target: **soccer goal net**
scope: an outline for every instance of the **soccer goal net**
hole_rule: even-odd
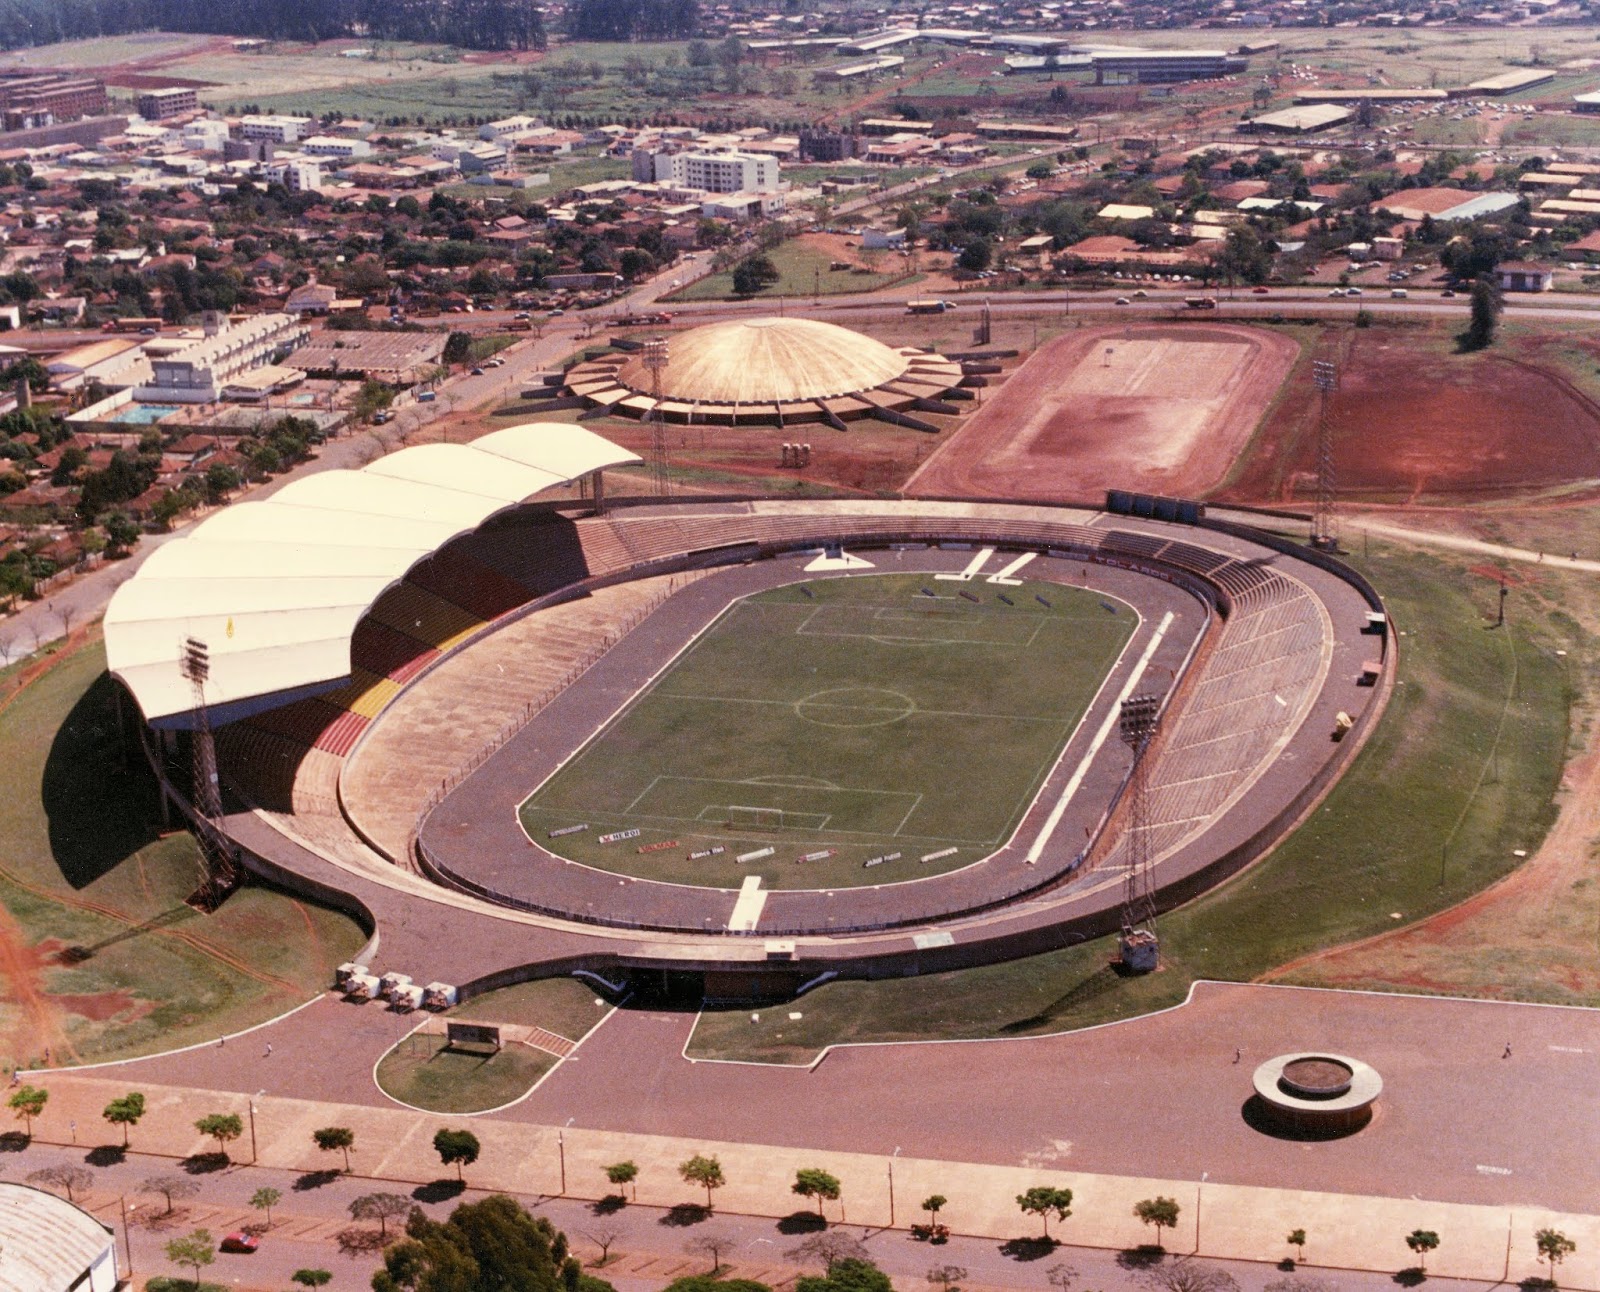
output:
[[[736,829],[763,831],[778,831],[785,828],[785,814],[782,808],[752,806],[730,805],[728,809],[730,827]]]

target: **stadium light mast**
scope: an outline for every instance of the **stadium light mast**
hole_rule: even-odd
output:
[[[1159,942],[1155,927],[1155,909],[1150,862],[1148,761],[1146,754],[1156,732],[1162,698],[1144,693],[1123,700],[1119,717],[1119,733],[1134,755],[1129,777],[1126,840],[1126,869],[1119,953],[1124,970],[1137,973],[1149,972],[1159,966]]]
[[[652,426],[651,457],[650,461],[652,492],[661,498],[671,495],[665,418],[661,411],[661,375],[669,360],[669,342],[664,338],[652,338],[643,343],[643,363],[650,373],[653,405],[649,415]]]
[[[179,667],[193,689],[192,772],[191,790],[196,816],[196,831],[200,847],[199,886],[188,902],[205,911],[214,910],[238,884],[241,877],[230,846],[220,827],[222,808],[214,738],[210,726],[205,690],[210,670],[209,650],[205,641],[190,636],[183,641]]]
[[[1332,361],[1313,362],[1313,382],[1319,393],[1319,413],[1316,494],[1311,536],[1311,546],[1324,550],[1335,550],[1337,546],[1335,519],[1335,472],[1333,460],[1333,433],[1328,417],[1328,398],[1338,388],[1338,369]]]

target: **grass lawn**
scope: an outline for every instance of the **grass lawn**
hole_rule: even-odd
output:
[[[1531,618],[1486,632],[1487,584],[1450,559],[1374,544],[1366,569],[1384,594],[1400,639],[1399,686],[1378,731],[1315,815],[1266,859],[1213,892],[1160,919],[1164,968],[1143,978],[1121,979],[1109,967],[1116,948],[1109,938],[1016,962],[922,978],[831,983],[807,995],[802,1020],[788,1020],[783,1011],[708,1013],[695,1030],[690,1055],[804,1063],[829,1043],[1038,1034],[1128,1017],[1179,1002],[1197,977],[1246,981],[1311,951],[1380,932],[1451,906],[1514,868],[1516,849],[1534,850],[1553,820],[1572,698],[1563,662],[1553,652],[1574,643],[1560,622]]]
[[[491,1110],[517,1099],[557,1063],[556,1056],[520,1043],[507,1043],[500,1051],[446,1049],[443,1035],[414,1034],[398,1043],[379,1063],[376,1074],[378,1085],[387,1095],[413,1107],[439,1113],[470,1113]]]
[[[495,1108],[518,1098],[557,1063],[556,1056],[518,1042],[509,1042],[496,1054],[444,1049],[444,1036],[413,1033],[394,1047],[380,1062],[376,1076],[381,1089],[402,1102],[437,1112],[471,1113]],[[446,1016],[476,1022],[539,1027],[574,1041],[581,1039],[612,1007],[587,986],[574,978],[551,978],[522,983],[475,996]]]
[[[27,972],[10,979],[0,1011],[0,1066],[39,1061],[48,1045],[54,1062],[122,1057],[175,1047],[262,1021],[306,999],[330,980],[333,968],[361,946],[366,937],[348,917],[259,886],[242,889],[213,916],[202,916],[183,903],[197,880],[197,849],[188,833],[159,834],[154,784],[141,759],[121,760],[112,684],[104,672],[104,649],[97,644],[76,651],[17,695],[0,715],[0,933]]]
[[[867,292],[909,279],[901,269],[902,258],[885,252],[883,263],[893,272],[860,273],[849,270],[830,270],[832,259],[828,252],[791,239],[766,254],[780,274],[779,281],[761,293],[761,297],[828,295]],[[722,300],[735,297],[732,270],[709,275],[663,298],[668,301]]]
[[[1044,583],[970,593],[926,575],[876,575],[782,587],[737,602],[640,696],[521,807],[529,834],[560,854],[614,872],[679,883],[736,888],[747,872],[761,872],[772,889],[849,886],[917,878],[965,865],[990,852],[1011,833],[1134,628],[1131,613],[1108,614],[1095,594]],[[768,848],[778,853],[758,867],[736,863],[736,855]],[[641,835],[605,844],[601,834],[635,828]],[[581,823],[589,829],[551,839],[549,832]],[[867,860],[895,852],[899,859],[868,868]],[[690,852],[725,847],[726,852],[693,860]],[[952,849],[951,854],[921,865],[918,857]],[[641,855],[640,847],[677,844]]]

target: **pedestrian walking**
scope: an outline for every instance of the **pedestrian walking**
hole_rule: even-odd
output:
[[[1512,1046],[1510,1041],[1506,1042],[1502,1057],[1504,1059],[1509,1059],[1512,1055]]]

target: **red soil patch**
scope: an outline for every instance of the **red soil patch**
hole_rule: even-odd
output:
[[[1561,377],[1536,366],[1495,355],[1457,356],[1422,352],[1402,339],[1376,329],[1357,333],[1341,363],[1341,386],[1328,405],[1335,438],[1335,467],[1340,494],[1376,500],[1496,495],[1600,477],[1600,407]],[[1298,381],[1276,410],[1226,496],[1237,501],[1308,502],[1313,493],[1317,413],[1315,391]]]
[[[1057,337],[1031,356],[933,457],[906,487],[911,496],[976,495],[1047,501],[1098,499],[1108,487],[1199,497],[1217,486],[1231,468],[1299,352],[1294,341],[1268,331],[1239,326],[1196,324],[1088,328]]]

